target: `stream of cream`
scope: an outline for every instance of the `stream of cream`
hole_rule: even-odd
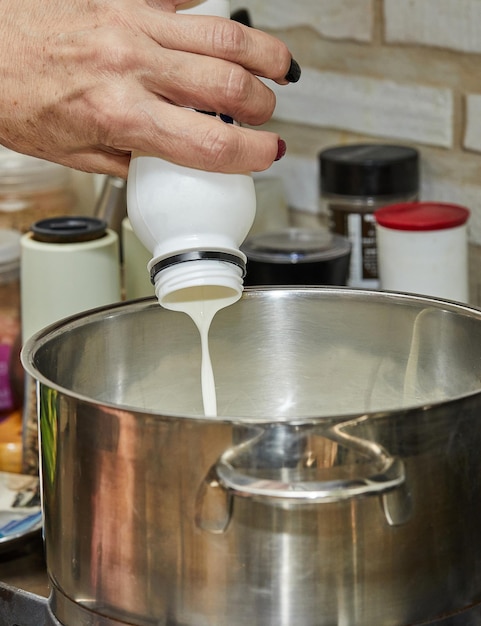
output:
[[[201,344],[201,382],[204,413],[207,417],[217,417],[217,397],[214,376],[209,347],[209,332],[212,321],[218,311],[232,304],[239,299],[240,295],[236,292],[218,287],[205,286],[193,288],[183,291],[177,295],[175,300],[163,301],[163,307],[185,313],[192,319],[199,331]]]

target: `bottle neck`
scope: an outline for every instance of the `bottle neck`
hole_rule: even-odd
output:
[[[238,254],[229,253],[224,251],[204,250],[193,250],[176,254],[166,258],[159,259],[153,259],[149,264],[150,277],[153,285],[156,284],[156,275],[168,268],[185,263],[189,263],[199,261],[217,261],[225,263],[230,263],[241,269],[241,278],[244,278],[246,271],[246,256],[238,250]]]
[[[182,308],[182,303],[198,300],[223,300],[227,303],[233,303],[241,297],[243,289],[243,277],[245,273],[245,262],[238,256],[234,262],[225,258],[211,257],[172,263],[155,272],[153,279],[156,295],[160,304],[166,308],[178,310]],[[155,265],[155,258],[151,264]]]

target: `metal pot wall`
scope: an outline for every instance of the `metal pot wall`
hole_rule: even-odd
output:
[[[91,626],[147,625],[176,626],[406,626],[443,618],[481,603],[481,311],[427,298],[340,289],[283,289],[247,290],[240,302],[218,313],[211,330],[211,352],[217,385],[219,418],[203,418],[199,377],[200,353],[198,333],[188,317],[162,309],[151,299],[104,308],[73,317],[36,334],[25,346],[22,359],[29,373],[38,379],[47,564],[52,586],[51,609],[61,624]]]

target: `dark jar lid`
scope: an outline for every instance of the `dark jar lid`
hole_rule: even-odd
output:
[[[64,217],[57,217],[40,220],[32,225],[31,230],[34,240],[49,243],[74,243],[92,241],[101,238],[106,234],[107,224],[105,221],[93,217],[75,216],[66,216]]]
[[[470,212],[467,208],[457,205],[444,203],[424,202],[417,203],[413,202],[392,205],[380,208],[374,214],[374,218],[379,225],[393,230],[412,231],[431,231],[442,230],[459,227],[465,224],[469,218]]]
[[[289,228],[282,230],[253,236],[246,240],[241,249],[246,255],[249,260],[266,263],[291,264],[325,261],[338,258],[349,254],[351,246],[347,238],[321,230],[298,228]]]
[[[394,196],[417,193],[419,186],[419,154],[416,149],[399,145],[367,144],[353,144],[355,145],[337,146],[323,150],[319,155],[321,193],[363,197],[384,196]]]

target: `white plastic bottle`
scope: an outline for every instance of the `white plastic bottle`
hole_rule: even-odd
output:
[[[133,154],[129,171],[127,198],[129,219],[138,238],[153,255],[148,267],[159,303],[168,308],[179,298],[188,297],[186,293],[176,293],[189,288],[214,285],[225,290],[225,294],[241,297],[246,258],[239,248],[249,231],[255,215],[255,192],[251,176],[245,173],[235,174],[212,173],[183,167],[145,154]],[[219,289],[219,294],[222,298],[223,291]]]
[[[256,200],[254,185],[250,173],[242,172],[233,174],[215,173],[184,167],[145,153],[133,153],[127,183],[127,203],[129,220],[137,237],[152,254],[148,267],[159,303],[166,308],[185,312],[193,319],[200,331],[202,343],[202,382],[205,414],[216,414],[215,391],[207,341],[210,323],[217,311],[237,301],[242,295],[246,258],[239,248],[249,232],[255,218]],[[229,0],[198,0],[184,5],[187,12],[229,17]],[[218,115],[220,124],[224,116]]]
[[[204,286],[216,286],[219,297],[232,296],[234,302],[242,294],[246,258],[239,248],[251,228],[255,215],[256,203],[254,185],[250,173],[227,174],[208,172],[180,166],[148,154],[134,153],[130,165],[127,187],[128,216],[134,231],[139,239],[153,255],[148,267],[160,304],[169,308],[179,298],[189,297],[181,290]],[[229,0],[203,0],[189,3],[185,12],[229,16]]]

